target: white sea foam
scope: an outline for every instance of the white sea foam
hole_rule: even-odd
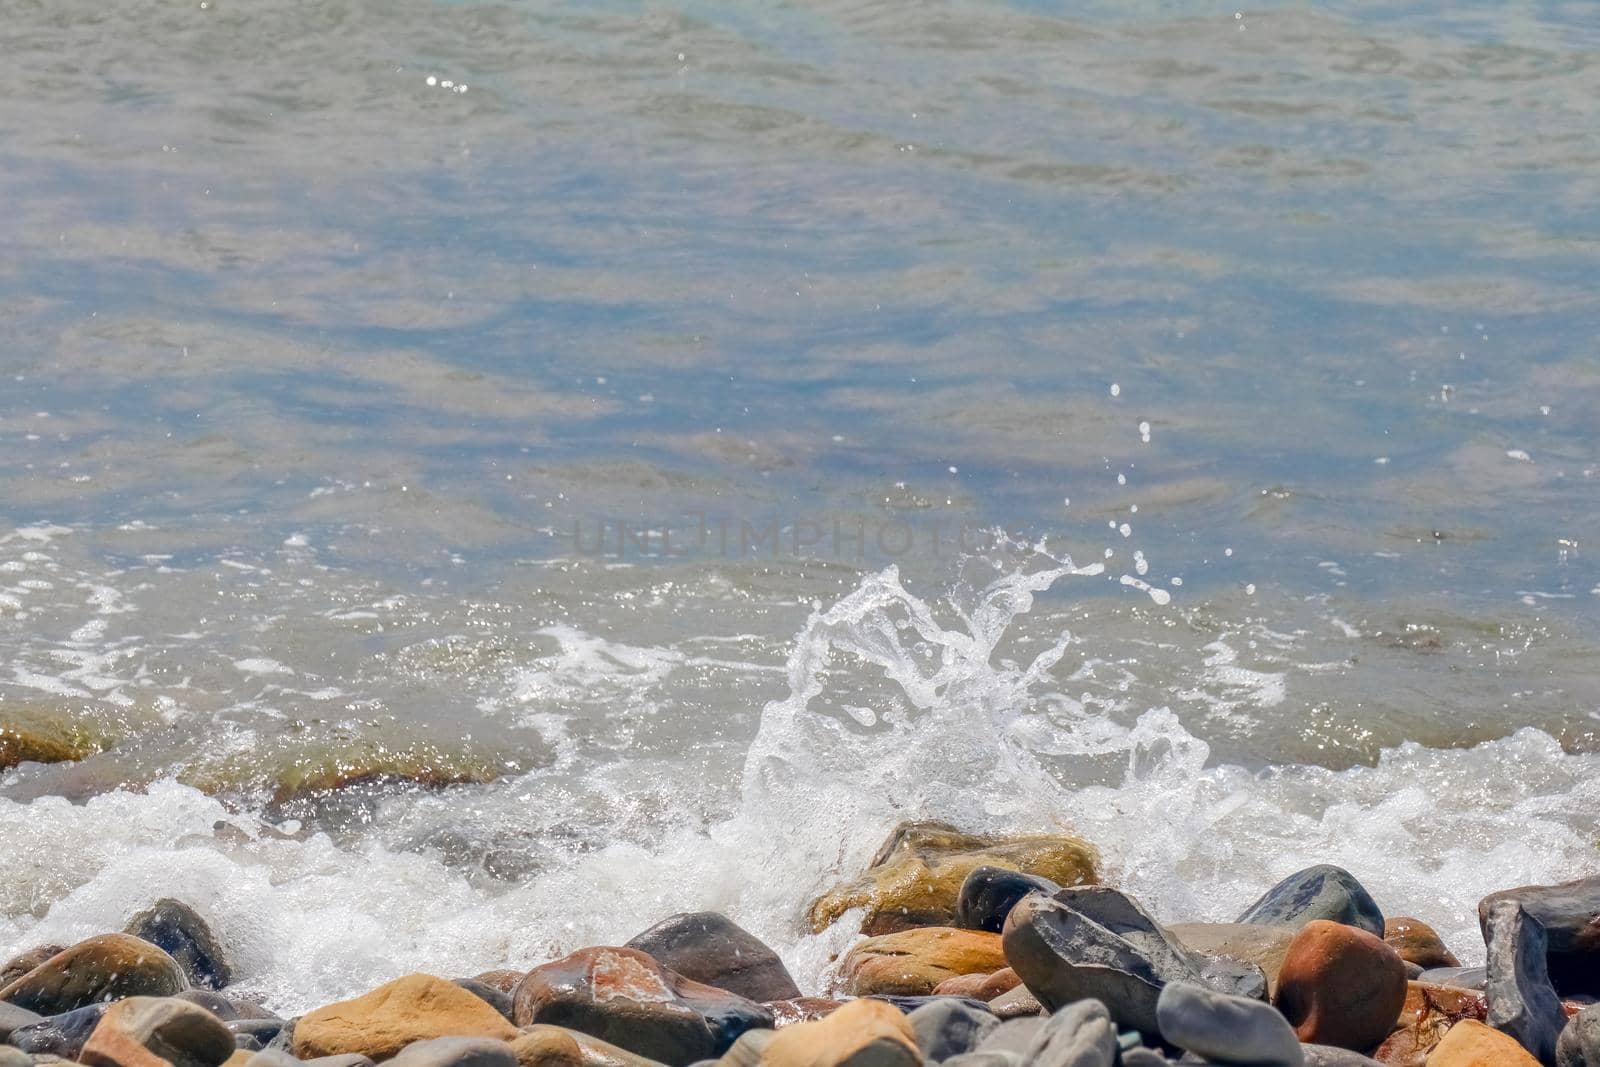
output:
[[[1114,700],[1073,698],[1060,686],[1139,667],[1063,661],[1077,648],[1070,634],[1018,646],[1015,622],[1049,586],[1099,571],[1035,555],[1031,565],[933,601],[910,593],[893,568],[869,576],[840,600],[813,612],[787,657],[787,694],[765,706],[732,810],[705,818],[697,776],[643,759],[575,771],[570,759],[497,786],[388,801],[369,835],[343,848],[321,835],[285,840],[252,818],[171,780],[73,805],[59,798],[0,802],[0,852],[13,858],[0,889],[0,953],[120,927],[134,910],[165,894],[189,900],[213,920],[235,957],[244,986],[288,1012],[349,994],[413,969],[458,976],[501,965],[528,966],[589,943],[617,943],[674,910],[724,910],[782,951],[804,987],[817,989],[828,960],[850,937],[846,926],[812,937],[799,921],[806,901],[832,880],[860,869],[887,828],[898,819],[935,817],[989,830],[1073,829],[1100,847],[1106,875],[1168,919],[1229,920],[1274,880],[1310,862],[1338,862],[1358,874],[1388,911],[1432,921],[1462,957],[1481,957],[1473,910],[1482,894],[1507,885],[1562,879],[1593,871],[1600,806],[1600,757],[1565,754],[1551,737],[1531,729],[1471,749],[1433,750],[1410,744],[1385,752],[1376,766],[1340,771],[1289,765],[1258,772],[1210,762],[1210,749],[1164,707],[1118,719]],[[570,626],[544,631],[554,646],[523,680],[531,686],[621,686],[682,667],[684,655],[601,639]],[[470,837],[509,832],[538,843],[536,869],[513,884],[479,877],[429,844],[441,825]],[[1232,643],[1216,641],[1204,666],[1260,707],[1279,703],[1283,678],[1239,668]],[[1075,785],[1047,767],[1050,755],[1078,755],[1121,763],[1116,785]],[[593,830],[594,848],[570,847],[576,822]],[[862,699],[859,681],[881,683]]]

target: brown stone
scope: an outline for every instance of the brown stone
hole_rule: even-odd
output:
[[[77,1058],[89,1067],[217,1067],[236,1052],[232,1033],[215,1015],[190,1002],[173,998],[135,996],[119,1001],[106,1010]]]
[[[298,1019],[293,1032],[293,1055],[302,1060],[357,1052],[378,1061],[392,1057],[413,1042],[448,1036],[487,1037],[513,1042],[519,1032],[485,1001],[445,979],[425,974],[414,974],[392,981],[360,997],[320,1007]]]
[[[508,994],[514,992],[515,988],[525,976],[526,972],[510,969],[496,969],[473,976],[473,980]]]
[[[867,938],[850,949],[839,968],[845,990],[856,997],[874,994],[929,995],[944,980],[961,975],[988,974],[1007,966],[1000,933],[942,927],[927,927]]]
[[[11,725],[0,726],[0,771],[24,762],[55,763],[81,760],[98,750],[82,738],[58,736]]]
[[[944,823],[903,823],[887,839],[867,871],[857,880],[826,893],[811,904],[809,914],[812,930],[820,932],[852,908],[865,908],[861,931],[875,936],[922,926],[954,926],[960,886],[976,867],[989,866],[1040,876],[1065,887],[1096,882],[1096,853],[1085,841],[1069,835],[1035,835],[1006,837],[966,834]]]
[[[1427,1067],[1538,1067],[1539,1062],[1514,1039],[1475,1020],[1464,1020],[1450,1028],[1426,1060]]]
[[[1377,1046],[1395,1028],[1407,995],[1406,966],[1394,950],[1378,938],[1362,930],[1326,920],[1312,920],[1297,933],[1286,952],[1273,1001],[1295,1029],[1301,1042],[1330,1045],[1364,1052]]]
[[[0,999],[43,1015],[56,1015],[94,1003],[136,996],[165,997],[186,989],[188,982],[179,964],[162,949],[126,933],[94,936],[53,955],[0,990]]]
[[[1019,986],[1021,980],[1009,966],[991,973],[962,975],[947,979],[939,984],[934,991],[935,995],[965,997],[987,1002]]]
[[[1484,1020],[1487,1014],[1486,1000],[1482,992],[1418,982],[1409,982],[1405,1001],[1397,1021],[1398,1028],[1385,1040],[1373,1057],[1389,1067],[1423,1067],[1427,1057],[1451,1027],[1463,1019]]]
[[[645,952],[619,947],[591,947],[529,971],[514,994],[513,1016],[518,1025],[554,1024],[591,1035],[639,1055],[669,1063],[689,1062],[719,1056],[747,1029],[772,1027],[773,1014],[760,1004],[718,988],[694,982],[667,969]]]
[[[21,953],[7,961],[0,969],[0,988],[5,987],[51,957],[63,951],[66,946],[54,945],[43,945]]]
[[[821,1020],[799,1023],[780,1030],[765,1045],[760,1057],[761,1067],[921,1067],[923,1060],[916,1046],[914,1033],[904,1014],[899,1009],[880,1001],[864,999],[849,1002]]]
[[[1187,948],[1211,956],[1221,956],[1260,967],[1267,981],[1269,996],[1276,990],[1279,971],[1289,945],[1300,928],[1295,926],[1251,923],[1178,923],[1165,928]]]
[[[1385,920],[1384,939],[1405,961],[1424,968],[1453,967],[1461,966],[1457,957],[1448,950],[1435,930],[1420,920],[1408,917],[1396,917]]]
[[[511,1046],[518,1059],[519,1067],[584,1067],[583,1052],[573,1034],[561,1027],[544,1025],[530,1027],[524,1030],[520,1036],[511,1042]]]

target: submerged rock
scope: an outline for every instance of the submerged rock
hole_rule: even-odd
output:
[[[1222,994],[1193,982],[1171,982],[1162,989],[1157,1005],[1158,1032],[1167,1043],[1218,1063],[1248,1067],[1299,1067],[1303,1062],[1300,1041],[1281,1013],[1270,1005],[1252,999]]]
[[[1274,886],[1239,916],[1238,922],[1302,926],[1312,920],[1326,920],[1352,926],[1381,938],[1384,933],[1384,918],[1375,901],[1357,879],[1347,871],[1336,866],[1323,864],[1311,867],[1292,874]]]
[[[773,1027],[774,1015],[763,1005],[718,988],[692,981],[667,969],[647,953],[619,947],[591,947],[531,970],[515,992],[514,1015],[517,1025],[552,1024],[587,1033],[635,1053],[671,1064],[721,1056],[746,1029]]]
[[[236,1053],[233,1036],[216,1016],[192,1003],[174,998],[137,996],[121,1000],[108,1008],[84,1047],[78,1060],[91,1067],[217,1067]]]
[[[486,1002],[444,979],[424,974],[414,974],[392,981],[359,997],[321,1007],[300,1017],[294,1024],[291,1041],[294,1056],[302,1060],[357,1052],[377,1060],[389,1059],[411,1043],[445,1036],[486,1037],[510,1041],[518,1036],[517,1030]]]
[[[962,885],[975,868],[987,866],[1033,874],[1066,887],[1096,882],[1096,854],[1086,842],[1066,834],[1005,837],[968,834],[940,822],[903,823],[890,834],[867,871],[854,882],[823,894],[808,909],[812,930],[820,932],[852,908],[865,908],[861,932],[875,936],[922,926],[953,926],[957,920],[957,907]]]
[[[870,937],[851,948],[839,967],[846,991],[853,995],[886,994],[931,995],[941,982],[956,976],[993,972],[1007,965],[1000,934],[944,927],[929,927]]]
[[[189,905],[171,898],[163,898],[134,917],[125,929],[126,933],[158,946],[176,960],[192,985],[212,990],[221,989],[232,981],[232,970],[217,939],[204,919]]]
[[[55,1015],[98,1002],[134,996],[166,997],[181,991],[189,985],[182,969],[172,957],[153,944],[127,934],[108,934],[86,939],[44,961],[0,990],[0,999],[44,1015]]]
[[[1553,1064],[1556,1044],[1566,1023],[1565,1011],[1548,975],[1546,930],[1515,898],[1503,897],[1490,903],[1484,923],[1488,949],[1486,998],[1488,1025],[1513,1037],[1537,1059]]]
[[[755,1001],[783,1000],[800,996],[800,991],[777,954],[755,936],[715,911],[675,914],[630,940],[625,947],[648,953],[668,969],[694,981],[724,989]]]
[[[1407,989],[1406,968],[1396,952],[1376,936],[1350,925],[1317,919],[1306,924],[1290,944],[1280,974],[1274,1002],[1302,1041],[1364,1051],[1376,1047],[1394,1029],[1405,1001]]]
[[[1484,899],[1478,906],[1479,920],[1487,941],[1490,911],[1497,902],[1508,900],[1518,903],[1526,913],[1543,927],[1547,941],[1548,968],[1553,984],[1565,995],[1581,994],[1600,995],[1600,875],[1550,886],[1526,886],[1494,893]]]
[[[1386,920],[1382,938],[1407,962],[1414,964],[1426,970],[1430,968],[1453,968],[1461,966],[1459,959],[1447,949],[1442,940],[1433,928],[1420,920],[1408,917],[1397,917]]]

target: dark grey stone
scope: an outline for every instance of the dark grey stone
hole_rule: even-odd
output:
[[[1162,986],[1171,981],[1190,981],[1235,993],[1242,983],[1252,993],[1264,985],[1264,980],[1243,982],[1247,974],[1239,965],[1225,966],[1184,948],[1127,896],[1104,886],[1066,888],[1051,897],[1032,893],[1014,906],[1002,934],[1007,961],[1042,1005],[1052,1011],[1090,997],[1103,1001],[1116,1025],[1150,1034],[1158,1032],[1156,1005]]]
[[[985,1036],[1000,1023],[986,1007],[980,1009],[959,998],[937,998],[909,1012],[907,1019],[915,1035],[917,1045],[927,1060],[937,1062],[974,1050]]]
[[[975,1011],[992,1015],[996,1015],[985,1002],[972,998],[930,995],[869,994],[867,999],[880,1000],[898,1007],[901,1011],[909,1015],[928,1005],[946,1002],[958,1004]]]
[[[394,1067],[518,1067],[518,1060],[510,1045],[498,1039],[475,1037],[442,1037],[411,1043],[389,1061]]]
[[[193,985],[214,990],[221,989],[232,981],[232,972],[219,942],[208,925],[192,907],[175,899],[163,898],[128,922],[125,932],[156,945],[164,950],[175,959]]]
[[[1489,910],[1498,901],[1513,900],[1545,928],[1547,940],[1548,968],[1553,984],[1563,994],[1600,994],[1600,875],[1551,886],[1527,886],[1492,894],[1479,903],[1479,919],[1487,940]]]
[[[1035,1035],[1033,1043],[1023,1055],[1023,1062],[1036,1067],[1114,1067],[1118,1055],[1117,1032],[1105,1005],[1097,999],[1087,999],[1060,1009],[1044,1020]]]
[[[1480,967],[1457,967],[1455,968],[1435,968],[1424,970],[1418,981],[1434,984],[1482,991],[1487,985],[1487,969]]]
[[[1558,1039],[1556,1057],[1557,1067],[1600,1067],[1600,1005],[1593,1005],[1583,1009],[1569,1020]]]
[[[719,1060],[713,1061],[721,1067],[759,1067],[763,1052],[777,1032],[770,1029],[755,1029],[745,1031]]]
[[[224,1025],[237,1036],[248,1035],[261,1043],[256,1048],[264,1048],[274,1040],[285,1025],[284,1019],[236,1019],[226,1021]]]
[[[1172,1062],[1158,1052],[1149,1048],[1142,1047],[1123,1051],[1119,1062],[1121,1067],[1168,1067]]]
[[[488,1003],[509,1021],[513,1021],[514,999],[510,994],[473,978],[459,978],[454,980],[455,985],[473,994]]]
[[[255,1052],[262,1051],[265,1047],[264,1043],[257,1035],[249,1033],[233,1033],[234,1046],[236,1050]]]
[[[1360,1053],[1333,1046],[1306,1044],[1301,1047],[1306,1067],[1385,1067],[1381,1063]]]
[[[672,971],[699,982],[711,985],[759,1002],[790,999],[802,995],[778,955],[762,941],[726,917],[713,911],[675,914],[631,939],[625,947],[645,952]]]
[[[1191,982],[1170,982],[1162,989],[1156,1008],[1161,1037],[1168,1044],[1224,1064],[1246,1067],[1301,1067],[1303,1060],[1300,1043],[1293,1029],[1277,1009],[1258,1000],[1228,995]]]
[[[32,1054],[53,1054],[68,1060],[76,1060],[107,1008],[107,1004],[97,1003],[60,1014],[43,1018],[39,1022],[14,1030],[8,1040],[9,1044]]]
[[[1020,1056],[1032,1047],[1035,1038],[1047,1018],[1043,1016],[1032,1016],[1004,1021],[997,1027],[991,1030],[978,1046],[977,1052],[1000,1052]]]
[[[1486,918],[1488,956],[1486,996],[1488,1008],[1487,1024],[1512,1036],[1543,1064],[1554,1064],[1556,1043],[1567,1021],[1559,999],[1549,980],[1546,959],[1547,943],[1543,926],[1511,898],[1491,903]]]
[[[1043,892],[1050,896],[1062,888],[1048,879],[992,866],[981,866],[974,869],[963,882],[958,894],[956,909],[956,926],[964,928],[998,932],[1003,928],[1004,920],[1016,902],[1031,892]]]
[[[281,1051],[292,1056],[291,1052],[295,1025],[298,1017],[286,1021],[278,1033],[267,1045],[267,1051]]]
[[[1317,918],[1357,927],[1382,939],[1385,923],[1383,914],[1371,896],[1355,877],[1343,869],[1332,865],[1317,865],[1292,874],[1267,891],[1261,898],[1245,910],[1237,921],[1246,923],[1302,925]]]
[[[5,1042],[13,1031],[43,1021],[45,1017],[39,1014],[6,1002],[0,1001],[0,1042]]]

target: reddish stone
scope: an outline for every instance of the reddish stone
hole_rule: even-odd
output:
[[[1398,952],[1402,960],[1424,968],[1457,967],[1461,966],[1459,959],[1449,951],[1433,928],[1420,920],[1408,917],[1397,917],[1386,920],[1383,940]]]
[[[1020,979],[1011,968],[1007,967],[987,974],[972,974],[955,976],[940,983],[934,990],[935,995],[966,997],[988,1002],[1020,985]]]
[[[1405,1002],[1398,1019],[1398,1027],[1372,1056],[1388,1067],[1423,1067],[1428,1056],[1454,1024],[1464,1019],[1483,1021],[1487,1015],[1487,1005],[1483,992],[1417,982],[1409,982]]]
[[[1356,928],[1324,920],[1312,920],[1295,937],[1287,949],[1273,1001],[1294,1028],[1301,1042],[1336,1046],[1364,1052],[1378,1046],[1395,1027],[1407,997],[1406,966],[1397,953],[1380,939]]]

